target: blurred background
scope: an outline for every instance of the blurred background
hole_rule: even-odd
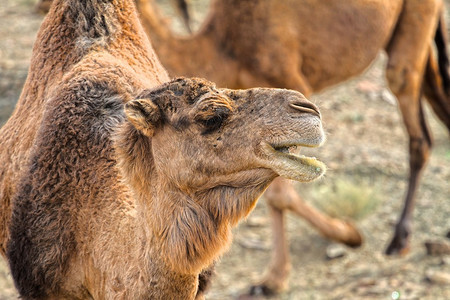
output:
[[[304,200],[331,215],[350,220],[362,231],[365,241],[361,248],[351,249],[326,240],[301,219],[293,215],[288,215],[287,226],[292,264],[289,289],[271,299],[450,299],[450,255],[428,255],[424,246],[425,241],[450,242],[447,236],[450,229],[450,145],[448,133],[427,106],[426,111],[434,139],[434,146],[431,158],[425,170],[417,196],[410,253],[404,257],[386,257],[383,253],[393,233],[393,227],[400,213],[407,184],[408,168],[408,141],[395,99],[387,88],[384,77],[385,55],[381,53],[371,67],[362,75],[311,97],[321,110],[328,139],[323,147],[309,151],[309,155],[316,156],[328,165],[329,171],[323,179],[309,184],[295,184]],[[256,208],[234,231],[234,239],[231,249],[218,263],[212,287],[207,295],[207,299],[235,299],[261,278],[270,259],[271,237],[270,223],[265,202],[261,199]],[[35,12],[35,0],[0,0],[0,126],[4,124],[13,110],[26,78],[33,44],[39,26],[44,16]],[[0,257],[0,300],[17,298],[6,262]],[[209,0],[190,0],[190,8],[194,31],[201,24],[208,10]],[[158,4],[175,31],[181,35],[186,34],[181,21],[169,1],[159,0]],[[450,0],[446,0],[446,6],[450,9]]]

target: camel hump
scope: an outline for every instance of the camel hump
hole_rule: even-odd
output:
[[[98,3],[93,1],[69,1],[67,10],[68,20],[74,24],[75,32],[75,36],[78,36],[78,44],[82,47],[89,47],[95,45],[106,45],[116,34],[121,28],[119,20],[118,21],[119,16],[115,15],[114,4],[110,1],[99,1]]]

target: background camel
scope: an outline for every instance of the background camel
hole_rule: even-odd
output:
[[[179,78],[164,84],[169,78],[153,52],[140,24],[132,1],[56,0],[42,25],[35,43],[29,75],[14,113],[0,131],[0,147],[1,254],[7,257],[17,289],[24,299],[188,299],[202,298],[204,273],[227,247],[231,238],[230,228],[251,211],[258,197],[275,177],[282,175],[294,180],[309,181],[321,176],[326,167],[316,159],[289,154],[289,148],[297,146],[317,147],[324,141],[324,135],[317,107],[295,91],[272,89],[230,90],[217,88],[206,80]]]
[[[138,5],[144,25],[163,63],[171,74],[204,76],[223,86],[241,88],[261,85],[296,89],[308,95],[361,73],[374,59],[379,51],[385,49],[388,55],[386,75],[392,92],[396,95],[410,141],[410,174],[404,208],[395,228],[395,234],[386,250],[386,254],[405,253],[408,249],[415,193],[422,170],[428,158],[431,147],[431,137],[426,125],[421,98],[422,92],[441,121],[450,129],[450,83],[446,50],[446,32],[443,17],[443,3],[439,1],[353,1],[344,5],[338,1],[248,1],[218,0],[213,2],[211,11],[198,33],[188,38],[176,38],[164,24],[148,0],[139,0]],[[280,186],[274,185],[265,193],[272,212],[275,234],[274,256],[267,277],[254,289],[269,293],[279,290],[284,286],[289,267],[286,242],[283,236],[282,212],[287,209],[302,213],[305,206],[293,190],[280,180]],[[336,224],[325,218],[319,223],[314,213],[314,225],[319,224],[327,229]],[[437,56],[432,52],[433,40],[437,48]],[[312,216],[308,208],[305,216]],[[325,236],[334,236],[325,230]]]

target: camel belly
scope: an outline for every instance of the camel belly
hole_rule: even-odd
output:
[[[379,52],[386,46],[395,27],[401,7],[401,1],[381,0],[358,0],[346,1],[345,5],[341,1],[331,0],[322,1],[312,0],[305,0],[305,4],[297,12],[297,20],[301,20],[298,29],[299,48],[301,57],[300,71],[307,79],[312,88],[316,91],[343,81],[364,71],[376,57]]]

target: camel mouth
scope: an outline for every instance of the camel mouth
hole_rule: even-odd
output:
[[[304,182],[308,182],[319,178],[326,173],[326,165],[314,157],[309,157],[298,153],[301,147],[305,147],[314,148],[318,147],[322,144],[309,144],[290,142],[292,143],[274,144],[265,143],[263,146],[263,150],[268,157],[268,167],[281,176],[293,180]]]

